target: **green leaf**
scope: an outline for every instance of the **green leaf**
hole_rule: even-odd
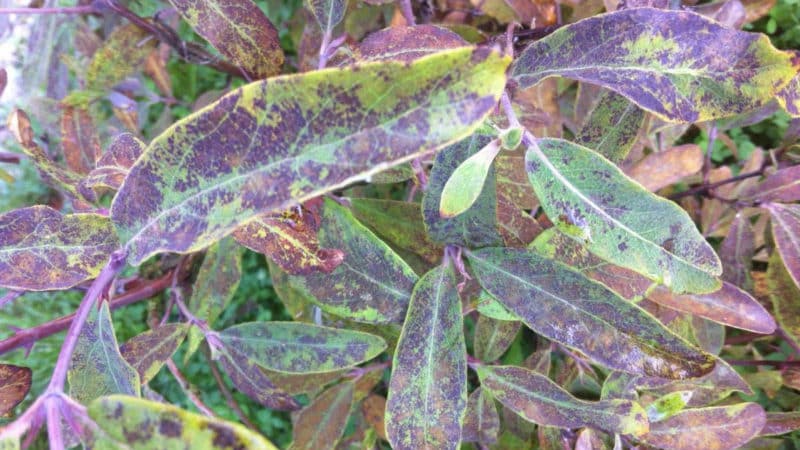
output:
[[[219,338],[227,348],[234,348],[260,366],[267,369],[281,372],[302,374],[328,372],[355,366],[361,363],[372,359],[386,349],[386,343],[380,337],[357,331],[332,328],[294,322],[251,322],[236,325],[219,332]]]
[[[186,21],[217,50],[236,65],[252,79],[262,79],[280,73],[285,58],[281,48],[277,30],[256,4],[249,0],[170,0],[170,2]]]
[[[168,323],[142,333],[125,342],[120,348],[120,353],[127,363],[135,369],[138,374],[142,384],[146,384],[155,377],[161,368],[172,356],[186,337],[189,325],[185,323]]]
[[[63,215],[48,206],[34,206],[15,210],[0,215],[0,286],[11,289],[40,291],[67,289],[95,277],[107,262],[110,254],[117,249],[119,244],[111,222],[107,217],[96,214],[73,214]]]
[[[103,302],[99,309],[93,308],[80,333],[71,358],[68,374],[70,396],[82,403],[87,405],[96,398],[111,394],[140,395],[140,378],[137,372],[120,354],[109,309],[108,302]]]
[[[475,202],[483,190],[484,183],[492,166],[494,159],[502,148],[500,140],[495,139],[461,163],[450,176],[442,189],[441,194],[439,212],[442,218],[451,218],[462,213],[470,208]]]
[[[766,206],[771,215],[771,228],[772,232],[778,252],[782,258],[785,268],[797,287],[800,287],[800,205],[794,204],[771,203]]]
[[[497,320],[484,315],[480,315],[475,326],[474,343],[473,345],[475,357],[482,361],[491,362],[500,358],[508,349],[519,330],[522,322],[514,321]]]
[[[317,397],[307,406],[299,412],[293,426],[293,442],[291,446],[291,450],[319,450],[334,449],[341,437],[347,424],[354,398],[354,382],[344,382],[335,385],[325,391]]]
[[[795,76],[800,62],[791,53],[776,50],[765,35],[734,30],[692,12],[642,8],[622,10],[589,18],[563,27],[543,39],[536,41],[520,54],[512,70],[512,78],[524,89],[548,77],[561,76],[606,87],[624,96],[641,107],[668,121],[697,122],[738,114],[762,106],[774,98],[777,92]]]
[[[86,86],[87,92],[97,92],[96,96],[104,96],[105,92],[122,81],[140,68],[146,56],[155,48],[156,40],[150,35],[148,31],[131,23],[117,27],[108,37],[101,48],[95,52],[88,67],[86,75]]]
[[[612,163],[590,150],[563,140],[553,139],[538,140],[539,148],[529,147],[526,156],[526,168],[529,178],[546,213],[561,231],[582,242],[588,250],[605,260],[640,273],[671,288],[675,292],[713,292],[721,286],[716,278],[722,271],[719,259],[684,210],[674,203],[656,196],[629,178]]]
[[[404,325],[393,360],[391,379],[389,383],[385,422],[388,439],[394,449],[418,449],[423,448],[458,449],[461,439],[461,430],[467,402],[467,370],[461,304],[456,286],[457,280],[450,263],[435,268],[424,275],[415,286]]]
[[[599,95],[599,99],[586,121],[575,136],[575,142],[588,148],[593,149],[611,161],[619,164],[626,157],[635,143],[645,117],[644,111],[621,95],[609,90],[603,90]]]
[[[241,352],[235,347],[214,348],[218,353],[219,357],[218,361],[233,383],[236,388],[253,400],[271,409],[288,411],[299,409],[300,405],[292,396],[275,385],[268,376],[250,355]]]
[[[657,399],[647,406],[647,412],[648,418],[651,423],[662,421],[674,415],[682,410],[687,404],[692,395],[692,391],[677,391],[665,395]]]
[[[794,343],[800,345],[800,289],[789,273],[786,260],[782,258],[778,251],[774,251],[770,257],[767,270],[767,283],[769,295],[772,302],[775,317],[781,328]]]
[[[528,369],[512,366],[480,366],[477,371],[483,388],[489,390],[495,399],[499,400],[502,404],[526,420],[542,425],[564,428],[576,428],[587,426],[611,432],[639,436],[647,432],[648,428],[647,416],[643,408],[634,402],[626,400],[605,400],[590,402],[577,399],[545,376]]]
[[[98,450],[126,448],[133,450],[152,450],[190,448],[194,450],[231,449],[278,450],[275,446],[261,436],[238,424],[191,413],[170,405],[124,396],[115,395],[96,399],[88,408],[88,414],[105,434],[104,438],[92,447]]]
[[[323,33],[331,33],[336,26],[343,20],[346,8],[346,0],[305,0],[306,7],[310,10],[322,29]]]
[[[639,438],[644,442],[666,450],[712,449],[719,450],[726,450],[739,448],[757,435],[766,422],[766,416],[762,407],[754,403],[741,403],[734,405],[684,410],[665,420],[651,424],[649,433]]]
[[[32,381],[32,372],[30,368],[7,364],[0,364],[0,416],[5,416],[10,412],[23,400],[30,390]]]
[[[260,214],[281,209],[366,178],[385,169],[439,149],[470,134],[494,107],[505,84],[505,71],[510,59],[486,48],[462,48],[440,52],[409,63],[379,62],[273,78],[244,86],[176,124],[154,139],[133,167],[112,204],[112,217],[130,252],[130,262],[137,265],[150,256],[163,251],[192,252],[210,245]]]
[[[532,330],[548,338],[577,349],[605,366],[631,373],[677,379],[700,376],[712,370],[714,366],[713,357],[691,347],[679,337],[668,330],[649,314],[637,306],[622,299],[601,285],[595,283],[561,264],[525,250],[505,248],[488,248],[467,254],[471,266],[483,288],[519,317]]]
[[[494,444],[497,440],[500,428],[500,420],[495,405],[494,400],[491,396],[485,389],[478,387],[469,395],[462,433],[462,440],[465,442],[478,442],[484,445]]]

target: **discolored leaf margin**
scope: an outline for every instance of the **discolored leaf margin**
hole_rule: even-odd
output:
[[[7,364],[0,364],[0,416],[4,416],[14,409],[23,400],[30,390],[32,381],[32,372],[30,368]]]
[[[153,140],[133,167],[111,206],[112,218],[130,252],[129,261],[136,266],[149,256],[163,251],[190,252],[204,248],[260,214],[281,209],[367,177],[392,166],[433,151],[470,134],[494,107],[504,86],[509,58],[487,48],[459,48],[430,55],[409,63],[381,62],[279,77],[246,85],[176,124]],[[221,139],[226,139],[226,145],[218,146]]]
[[[142,384],[146,384],[155,377],[161,368],[172,356],[186,337],[189,325],[185,323],[168,323],[151,330],[146,331],[135,336],[124,343],[120,348],[120,353],[127,363],[135,369],[138,374]]]

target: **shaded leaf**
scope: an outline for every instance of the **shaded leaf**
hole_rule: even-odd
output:
[[[800,205],[796,204],[790,204],[771,203],[766,206],[771,215],[771,227],[772,233],[778,252],[781,256],[786,269],[797,287],[800,287]]]
[[[102,47],[95,52],[86,72],[86,86],[89,91],[98,91],[97,96],[103,95],[105,91],[121,82],[139,68],[146,57],[154,49],[156,40],[145,30],[140,28],[133,24],[126,24],[118,27],[107,37]]]
[[[141,383],[138,373],[123,357],[120,353],[115,335],[108,302],[103,302],[99,309],[93,308],[81,331],[71,357],[68,374],[68,380],[70,389],[69,395],[78,401],[87,405],[96,398],[111,394],[119,394],[139,396]]]
[[[497,198],[497,224],[499,233],[501,234],[506,245],[510,247],[524,247],[531,243],[543,230],[541,226],[536,219],[526,212],[521,209],[509,198],[504,194],[498,191]]]
[[[354,386],[353,382],[344,382],[335,385],[325,391],[317,397],[307,406],[299,412],[293,426],[293,442],[291,448],[295,450],[305,449],[310,450],[334,449],[345,429],[353,402]]]
[[[280,372],[268,370],[261,367],[262,371],[271,382],[280,389],[292,395],[308,393],[316,393],[325,386],[338,379],[347,373],[347,369],[337,371],[329,372],[305,374],[288,374],[284,372]]]
[[[724,325],[700,317],[692,316],[690,319],[692,332],[694,339],[700,348],[713,355],[718,355],[724,344],[725,334],[726,330]],[[774,324],[774,319],[771,320]]]
[[[112,206],[112,217],[130,251],[130,263],[139,264],[149,256],[162,251],[191,252],[207,246],[258,215],[281,209],[365,178],[384,169],[435,150],[471,133],[495,105],[505,82],[504,71],[510,59],[485,48],[460,48],[431,55],[408,64],[385,62],[279,77],[246,85],[178,123],[154,139],[130,171]],[[442,83],[443,76],[451,82]]]
[[[441,26],[428,24],[420,24],[422,25],[390,27],[368,35],[357,47],[357,58],[366,61],[382,61],[395,60],[408,62],[426,55],[447,49],[460,47],[467,45],[466,41],[457,34]]]
[[[645,117],[644,111],[621,95],[609,90],[603,90],[599,95],[596,103],[580,129],[575,133],[575,142],[586,147],[591,148],[615,163],[621,162],[627,155],[635,143]]]
[[[561,28],[543,39],[536,41],[520,54],[512,70],[512,76],[523,89],[551,76],[562,76],[602,86],[617,92],[643,108],[666,120],[682,122],[695,122],[733,115],[762,106],[775,97],[776,92],[788,83],[796,73],[798,64],[791,53],[776,50],[765,35],[743,32],[724,27],[716,22],[688,11],[671,11],[648,8],[634,8],[621,10],[579,21]]]
[[[800,345],[800,289],[789,273],[786,260],[781,258],[779,252],[773,250],[767,269],[767,281],[769,297],[772,302],[775,318],[786,335],[796,343]]]
[[[280,73],[285,56],[281,48],[277,30],[256,4],[249,0],[170,0],[170,2],[193,29],[223,55],[239,67],[252,79],[262,79]]]
[[[462,432],[462,440],[465,442],[478,442],[484,445],[494,444],[497,440],[500,428],[500,421],[494,401],[490,394],[487,393],[485,389],[478,387],[469,395]]]
[[[703,164],[703,152],[697,144],[686,144],[679,146],[673,147],[663,151],[651,153],[638,162],[627,171],[627,175],[650,191],[654,192],[671,185],[686,177],[699,172]]]
[[[142,384],[146,384],[155,377],[161,368],[172,356],[186,337],[189,325],[185,323],[167,323],[155,329],[146,331],[125,342],[120,348],[120,353],[130,366],[134,368],[138,374]]]
[[[333,371],[354,366],[373,358],[386,349],[386,344],[380,337],[357,331],[324,327],[315,325],[293,322],[251,322],[236,325],[219,332],[219,338],[227,348],[234,348],[258,365],[267,369],[281,372],[303,374]]]
[[[643,408],[636,403],[626,400],[603,400],[595,402],[589,402],[577,399],[545,376],[528,369],[512,366],[480,366],[477,370],[483,388],[489,390],[493,396],[508,408],[527,420],[541,425],[565,428],[577,428],[585,426],[622,434],[641,435],[647,432],[648,428],[647,416]]]
[[[32,372],[30,368],[6,364],[0,364],[0,416],[5,416],[10,412],[23,400],[30,390],[32,381]]]
[[[191,413],[173,406],[125,396],[114,395],[97,399],[88,407],[88,414],[105,434],[104,439],[93,447],[99,450],[105,449],[129,448],[133,450],[151,450],[170,448],[215,449],[229,449],[240,448],[270,450],[278,449],[261,436],[238,424]]]
[[[654,395],[663,395],[672,392],[689,390],[693,392],[692,398],[687,403],[693,407],[706,405],[720,400],[729,396],[732,392],[737,391],[749,395],[753,395],[753,391],[745,380],[727,363],[721,359],[716,359],[716,363],[713,371],[701,377],[682,380],[666,380],[662,378],[648,377],[639,377],[635,382],[638,389],[645,389]]]
[[[791,166],[777,171],[771,174],[762,182],[754,186],[742,194],[743,198],[755,200],[761,202],[794,202],[800,200],[800,166]]]
[[[117,249],[119,244],[111,222],[107,217],[96,214],[73,214],[63,215],[48,206],[34,206],[11,211],[0,216],[0,286],[20,290],[48,290],[67,289],[96,276],[104,266],[110,254]]]
[[[481,290],[476,308],[481,314],[494,320],[509,321],[520,321],[519,317],[515,314],[511,312],[500,302],[495,299],[490,293],[485,290]]]
[[[504,354],[509,347],[516,336],[521,326],[520,321],[511,321],[497,320],[487,316],[480,315],[475,326],[474,343],[473,345],[475,357],[482,361],[489,362],[497,360]]]
[[[652,402],[646,409],[649,421],[652,423],[664,420],[674,415],[682,410],[687,405],[688,401],[692,396],[692,391],[677,391],[665,395]]]
[[[494,139],[481,149],[459,164],[447,180],[441,192],[439,211],[440,216],[444,218],[451,218],[462,213],[470,208],[475,202],[481,193],[494,159],[501,149],[499,139]]]
[[[61,142],[67,166],[73,171],[80,174],[87,174],[95,168],[95,163],[101,154],[100,142],[91,115],[87,109],[77,108],[67,106],[63,108],[61,119]]]
[[[388,440],[395,449],[457,449],[461,440],[461,430],[467,402],[467,369],[461,305],[456,285],[456,277],[450,265],[446,264],[433,269],[423,276],[415,286],[402,332],[393,359],[391,379],[389,385],[385,421]]]
[[[382,396],[373,394],[368,396],[363,402],[361,406],[361,410],[365,419],[381,439],[387,440],[384,420],[386,407],[386,398]]]
[[[127,175],[130,168],[144,150],[145,144],[130,133],[123,133],[116,136],[97,162],[96,167],[91,170],[85,179],[80,182],[79,189],[84,197],[93,200],[104,191],[117,191]]]
[[[640,273],[671,288],[675,292],[710,292],[719,288],[719,282],[715,277],[721,274],[722,268],[718,257],[698,231],[686,212],[677,205],[650,193],[622,173],[616,166],[590,150],[563,140],[543,139],[538,141],[539,148],[530,147],[526,155],[526,170],[545,211],[560,230],[583,243],[589,251],[608,261]]]
[[[714,365],[712,357],[693,348],[680,338],[665,328],[653,317],[637,306],[622,299],[607,289],[560,264],[528,251],[508,248],[489,248],[468,253],[470,264],[482,286],[534,331],[546,337],[575,348],[608,367],[632,373],[678,379],[702,375],[712,370]]]
[[[300,408],[300,404],[288,393],[277,387],[251,357],[239,351],[234,347],[217,348],[219,357],[218,361],[231,380],[235,387],[253,400],[266,407],[277,410],[295,410]]]
[[[766,422],[760,433],[761,436],[775,435],[779,435],[791,432],[800,429],[800,411],[794,411],[790,412],[766,412]]]
[[[305,4],[319,24],[323,32],[330,33],[343,20],[347,4],[346,0],[306,0]]]
[[[498,197],[505,197],[512,201],[515,205],[522,209],[529,210],[536,210],[538,207],[538,201],[528,179],[525,169],[524,157],[505,153],[501,153],[495,160],[496,184],[496,189],[498,192]]]
[[[756,436],[765,424],[766,416],[762,407],[754,403],[741,403],[736,405],[685,410],[661,422],[651,423],[650,431],[639,439],[645,442],[666,450],[692,450],[696,449],[719,450],[736,449]]]
[[[753,281],[750,272],[755,246],[755,236],[748,218],[741,213],[737,213],[730,225],[727,235],[720,245],[719,254],[723,267],[722,279],[747,291],[752,291]]]

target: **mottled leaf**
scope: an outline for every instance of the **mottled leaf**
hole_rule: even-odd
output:
[[[647,189],[653,192],[676,183],[686,177],[699,172],[703,164],[703,152],[697,144],[687,144],[670,148],[663,151],[651,153],[638,162],[627,171],[628,175]]]
[[[544,336],[579,350],[605,366],[632,373],[678,379],[699,376],[711,371],[714,365],[712,357],[693,348],[680,338],[665,328],[653,317],[637,306],[622,299],[601,285],[593,282],[563,265],[528,251],[508,248],[490,248],[468,253],[470,264],[482,286],[534,331]]]
[[[772,233],[778,252],[781,256],[786,269],[794,282],[796,286],[800,287],[800,204],[789,204],[771,203],[766,206],[771,215],[771,227]]]
[[[787,268],[788,264],[777,251],[773,251],[768,263],[767,276],[768,294],[772,302],[775,318],[788,338],[792,339],[796,344],[800,345],[800,288],[792,278]]]
[[[732,392],[737,391],[749,395],[753,395],[753,391],[745,380],[731,366],[721,359],[717,359],[714,370],[701,377],[682,380],[666,380],[662,378],[648,377],[639,377],[635,382],[636,388],[648,390],[651,395],[664,395],[671,392],[690,390],[694,393],[688,402],[689,406],[695,407],[707,405],[728,397]]]
[[[319,24],[324,33],[331,33],[336,26],[343,20],[347,4],[346,0],[306,0],[305,4]]]
[[[510,154],[501,153],[495,160],[496,184],[496,188],[498,195],[512,200],[515,205],[522,209],[529,210],[536,210],[538,207],[538,202],[525,170],[524,157]]]
[[[647,406],[647,413],[650,423],[661,421],[670,417],[681,411],[687,405],[688,401],[692,396],[692,391],[677,391],[665,395],[657,399]]]
[[[497,360],[506,352],[519,331],[521,324],[519,321],[512,321],[498,320],[484,315],[480,315],[475,326],[474,343],[473,345],[475,357],[482,361],[489,362]]]
[[[132,24],[126,24],[118,27],[107,37],[102,47],[95,52],[86,72],[86,88],[90,91],[98,91],[98,95],[103,95],[104,92],[122,81],[136,70],[140,68],[143,61],[153,49],[156,41],[147,31]]]
[[[547,426],[554,426],[562,428],[576,428],[587,426],[611,432],[638,436],[647,432],[648,428],[647,416],[643,408],[636,403],[626,400],[603,400],[595,402],[584,401],[574,397],[545,376],[528,369],[512,366],[482,366],[477,369],[483,388],[489,390],[494,397],[507,407],[528,421]]]
[[[498,230],[507,246],[512,247],[524,247],[531,243],[543,230],[542,227],[534,217],[524,211],[509,198],[505,194],[498,191],[497,196],[497,222]]]
[[[608,450],[598,431],[590,428],[581,429],[575,442],[574,450]]]
[[[502,303],[498,301],[489,293],[485,290],[482,289],[478,297],[476,309],[483,315],[496,320],[507,321],[519,321],[519,317],[507,309]]]
[[[742,194],[742,198],[753,199],[762,202],[784,202],[788,203],[800,200],[800,166],[797,165],[778,170],[770,175],[762,182]]]
[[[737,213],[730,225],[727,235],[720,245],[719,254],[723,267],[722,279],[748,291],[752,291],[753,281],[750,272],[755,246],[755,237],[753,229],[747,217],[741,213]]]
[[[295,322],[251,322],[236,325],[219,332],[219,339],[229,348],[234,348],[260,366],[273,371],[302,374],[333,371],[357,365],[373,358],[386,349],[386,344],[380,337],[357,331],[331,328]]]
[[[288,207],[442,147],[471,133],[496,104],[505,83],[504,71],[510,59],[486,48],[461,48],[433,54],[410,63],[381,62],[275,78],[246,85],[178,123],[154,139],[130,171],[112,206],[112,217],[130,251],[130,263],[139,264],[149,256],[162,251],[191,252],[209,245],[258,215]]]
[[[5,416],[10,412],[23,400],[30,390],[32,381],[32,372],[30,368],[6,364],[0,364],[0,416]]]
[[[797,74],[792,78],[790,82],[777,92],[776,98],[779,104],[793,117],[800,117],[800,74]]]
[[[0,450],[19,450],[20,448],[19,436],[8,436],[4,435],[0,437]]]
[[[300,408],[300,404],[288,393],[279,388],[270,380],[268,376],[254,360],[234,347],[224,347],[217,350],[219,356],[218,361],[231,380],[235,387],[253,400],[266,407],[277,410],[295,410]]]
[[[582,126],[575,134],[575,142],[588,148],[593,149],[613,162],[619,163],[626,157],[635,143],[645,117],[644,111],[621,95],[609,90],[603,90],[599,95],[597,102]]]
[[[116,136],[97,162],[95,167],[89,173],[85,179],[81,180],[79,188],[84,197],[93,200],[104,191],[117,191],[127,175],[130,168],[138,158],[144,150],[145,144],[130,133],[123,133]]]
[[[96,276],[108,260],[109,255],[118,248],[119,243],[110,220],[106,217],[95,214],[73,214],[63,215],[48,206],[34,206],[11,211],[0,216],[0,286],[20,290],[48,290],[67,289]]]
[[[120,352],[125,361],[136,370],[142,384],[146,384],[155,377],[161,368],[172,356],[185,338],[189,327],[187,323],[167,323],[155,329],[146,331],[125,342],[120,348]]]
[[[7,72],[5,68],[0,68],[0,95],[1,97],[7,85],[8,79],[8,77]]]
[[[766,413],[766,422],[760,433],[761,436],[775,435],[779,435],[791,432],[800,429],[800,411],[793,411],[791,412],[770,412]]]
[[[381,61],[396,60],[408,62],[426,55],[448,49],[464,46],[468,43],[454,32],[438,25],[422,24],[424,25],[390,27],[371,34],[360,43],[357,49],[357,58],[366,61]]]
[[[776,50],[765,35],[740,31],[724,27],[716,22],[688,11],[671,11],[648,8],[636,8],[622,10],[589,18],[563,27],[529,46],[517,59],[512,70],[512,76],[523,89],[551,76],[561,76],[599,85],[617,92],[643,108],[666,120],[682,122],[695,122],[733,115],[760,107],[775,97],[776,92],[790,81],[797,71],[798,62],[791,53]]]
[[[114,395],[97,399],[88,407],[88,414],[105,434],[105,439],[93,447],[98,450],[126,448],[133,450],[153,450],[185,448],[200,450],[223,449],[245,449],[278,450],[275,446],[258,434],[238,424],[189,412],[170,405],[130,397]]]
[[[712,450],[721,450],[736,449],[758,435],[765,423],[766,416],[762,407],[754,403],[742,403],[734,405],[685,410],[661,422],[651,423],[650,431],[639,438],[644,442],[666,450],[693,450],[697,449]]]
[[[81,174],[87,174],[95,168],[95,164],[101,153],[100,142],[91,115],[87,109],[77,108],[67,106],[63,108],[61,119],[61,143],[67,165],[72,171]]]
[[[394,449],[457,449],[461,440],[461,430],[467,402],[467,379],[466,352],[460,299],[456,287],[457,281],[452,267],[448,264],[433,269],[423,276],[415,286],[404,325],[393,360],[391,380],[389,384],[385,422],[388,439]]]
[[[500,428],[500,421],[494,401],[490,394],[483,388],[479,387],[469,395],[465,417],[462,432],[462,440],[465,442],[478,442],[484,445],[494,444],[497,440]]]
[[[249,0],[170,0],[170,2],[192,28],[223,55],[235,64],[252,79],[263,79],[280,73],[285,56],[281,48],[277,30],[256,4]]]
[[[353,382],[344,382],[335,385],[325,391],[317,397],[307,406],[299,412],[293,425],[293,437],[292,450],[319,450],[334,449],[345,429],[353,402],[354,386]]]
[[[87,405],[96,398],[111,394],[119,394],[139,396],[141,383],[137,372],[123,357],[120,353],[115,335],[108,302],[103,302],[99,309],[93,308],[81,331],[71,357],[68,374],[70,396],[82,403]]]
[[[347,373],[347,369],[331,372],[304,374],[288,374],[284,372],[280,372],[268,370],[262,367],[261,370],[272,383],[280,389],[292,395],[305,394],[311,394],[319,392],[323,387],[340,378]]]
[[[676,204],[652,194],[626,176],[613,164],[590,150],[563,140],[543,139],[538,141],[540,148],[530,147],[526,155],[526,170],[545,211],[561,231],[584,243],[588,250],[607,261],[638,272],[669,287],[675,292],[710,292],[719,288],[719,282],[715,277],[721,274],[722,268],[718,257],[698,231],[686,212]]]
[[[502,148],[498,139],[494,139],[481,149],[459,164],[449,177],[441,191],[439,213],[442,218],[451,218],[462,213],[470,208],[475,202],[481,193],[494,159]]]

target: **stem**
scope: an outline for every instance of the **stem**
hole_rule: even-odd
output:
[[[686,191],[680,192],[669,196],[669,200],[676,200],[681,198],[698,194],[718,187],[727,184],[733,183],[742,180],[763,175],[763,168],[758,170],[742,174],[723,180],[714,183],[704,184],[690,189]]]
[[[61,425],[61,417],[58,408],[59,406],[57,397],[50,397],[45,404],[48,434],[50,449],[57,450],[62,450],[65,448]]]
[[[22,7],[0,8],[0,15],[11,14],[42,15],[40,14],[89,14],[100,13],[97,9],[90,5],[88,6],[60,7],[26,8]]]
[[[4,151],[0,151],[0,162],[5,163],[18,164],[20,161],[22,156],[14,153]]]
[[[417,23],[415,18],[410,0],[399,0],[398,4],[401,10],[401,12],[407,23],[405,24],[408,26],[413,26]]]
[[[504,91],[500,99],[501,105],[507,117],[510,126],[516,128],[520,128],[522,127],[515,113],[511,102],[508,93]]]
[[[321,43],[319,52],[318,69],[324,69],[327,63],[330,43],[332,36],[332,30],[326,29],[323,35]]]
[[[26,292],[22,291],[9,290],[0,300],[0,309],[4,308],[8,304],[9,304],[21,296]]]
[[[194,391],[188,381],[178,369],[173,360],[170,359],[166,361],[166,365],[187,396],[198,409],[200,411],[205,415],[211,417],[216,417],[212,410],[206,405],[204,403]]]

